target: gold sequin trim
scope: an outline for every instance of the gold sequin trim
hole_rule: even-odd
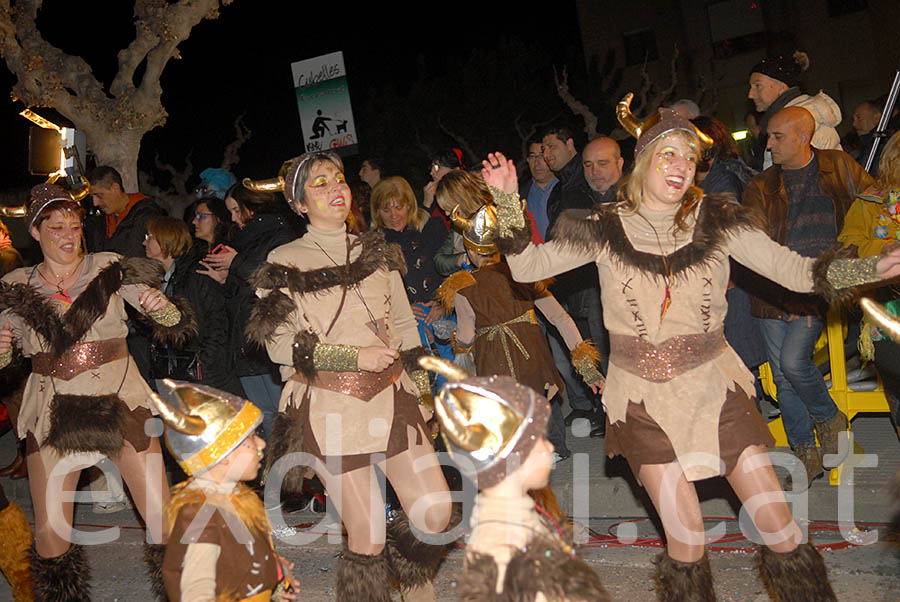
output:
[[[876,265],[882,256],[875,255],[863,258],[836,259],[828,266],[827,275],[828,282],[836,289],[848,288],[879,281],[876,271]]]
[[[90,342],[77,345],[56,359],[50,353],[37,353],[32,358],[32,370],[36,373],[68,381],[82,373],[110,362],[125,358],[129,352],[124,338],[117,338]]]
[[[10,349],[0,355],[0,369],[4,368],[10,364],[12,360],[13,352],[11,347]]]
[[[172,327],[178,324],[181,320],[181,314],[175,305],[170,302],[167,305],[160,309],[148,312],[149,317],[159,324],[165,327]]]
[[[666,382],[713,359],[725,350],[726,346],[723,329],[710,333],[674,336],[655,346],[641,338],[610,333],[610,362],[622,369],[634,375],[653,382]]]
[[[573,365],[586,384],[591,384],[604,378],[597,368],[597,363],[600,361],[601,357],[599,352],[590,340],[584,340],[575,347],[571,353],[571,360]]]
[[[415,383],[420,393],[420,396],[431,395],[431,390],[430,381],[427,372],[424,370],[416,370],[409,374],[409,375]]]
[[[359,347],[348,345],[317,343],[315,347],[313,357],[314,365],[317,370],[323,370],[340,372],[341,371],[355,372],[359,370],[358,365],[358,359]]]
[[[519,316],[503,323],[480,328],[476,330],[476,337],[484,336],[488,341],[492,341],[499,334],[510,374],[513,378],[517,377],[512,360],[509,344],[510,339],[526,360],[530,359],[530,355],[514,332],[510,327],[512,324],[523,323],[538,324],[534,310],[532,309]]]
[[[232,450],[250,434],[261,415],[261,411],[251,403],[246,403],[228,426],[220,433],[212,443],[189,458],[179,463],[188,475],[195,475],[214,465]]]
[[[520,199],[518,193],[507,193],[492,186],[488,186],[497,207],[497,213],[498,233],[501,238],[508,238],[513,236],[513,230],[522,230],[525,226],[524,208],[525,204]]]
[[[398,380],[403,371],[403,367],[401,361],[395,361],[387,369],[380,372],[356,371],[335,371],[318,370],[314,381],[309,381],[300,373],[293,374],[291,379],[304,384],[354,397],[366,402],[370,401],[373,397]]]

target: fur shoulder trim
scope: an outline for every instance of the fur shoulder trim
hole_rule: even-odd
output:
[[[157,288],[160,286],[160,282],[165,273],[163,265],[159,262],[152,259],[136,257],[123,257],[120,262],[122,269],[122,285],[143,284],[150,287]]]
[[[619,216],[623,210],[620,204],[596,206],[589,214],[583,210],[571,209],[562,213],[555,226],[553,237],[565,247],[580,252],[597,253],[605,248],[616,262],[638,269],[655,277],[664,277],[666,269],[661,256],[636,250],[628,239]],[[691,242],[667,256],[667,264],[676,278],[709,263],[724,246],[728,236],[743,229],[763,229],[765,223],[760,213],[755,210],[738,205],[731,194],[715,194],[703,197],[699,208]]]
[[[454,311],[454,297],[456,293],[465,288],[475,285],[477,282],[470,272],[466,270],[460,270],[447,277],[438,289],[435,295],[435,299],[441,303],[448,312]]]
[[[180,514],[184,509],[191,514],[187,517],[192,519],[197,510],[206,502],[222,508],[227,508],[230,501],[231,507],[248,528],[252,529],[261,534],[269,534],[269,526],[264,507],[258,495],[251,489],[242,483],[236,484],[236,491],[228,496],[208,496],[200,487],[188,487],[195,479],[191,478],[172,487],[170,500],[166,507],[167,531],[170,535]]]
[[[272,290],[269,294],[262,298],[255,300],[252,306],[249,318],[245,328],[245,335],[248,340],[264,348],[267,342],[271,341],[278,326],[287,321],[295,306],[291,299],[285,294],[279,290]]]
[[[3,281],[0,285],[0,311],[9,310],[22,318],[26,324],[41,336],[49,345],[51,349],[57,349],[63,334],[62,322],[49,300],[38,292],[34,287],[21,283],[10,283]]]
[[[356,284],[372,274],[379,269],[398,270],[405,274],[405,263],[399,246],[387,243],[382,232],[370,231],[352,241],[351,249],[357,245],[362,245],[361,254],[349,264],[308,270],[302,270],[290,265],[269,263],[261,264],[250,278],[250,284],[255,288],[268,290],[286,288],[292,293],[301,295],[315,294],[336,286],[348,287]]]
[[[534,600],[538,593],[542,593],[549,602],[608,602],[610,599],[596,572],[582,560],[571,555],[557,542],[547,537],[536,537],[530,541],[526,549],[513,555],[509,562],[504,580],[504,591],[511,600]]]

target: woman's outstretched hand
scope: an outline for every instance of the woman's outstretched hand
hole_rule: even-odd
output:
[[[11,349],[14,337],[14,336],[10,322],[5,322],[0,330],[0,354],[6,353]]]
[[[483,161],[482,177],[487,184],[508,193],[514,193],[518,191],[518,175],[513,161],[508,159],[498,151],[493,153],[489,153],[487,159]]]
[[[900,277],[900,245],[896,245],[876,263],[876,273],[881,279],[888,280]]]
[[[360,347],[357,358],[357,365],[360,370],[375,372],[381,372],[390,366],[393,362],[399,358],[399,352],[394,349],[383,347],[372,346],[370,347]]]

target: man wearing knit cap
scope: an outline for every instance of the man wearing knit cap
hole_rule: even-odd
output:
[[[839,106],[828,95],[821,91],[813,97],[802,93],[799,88],[800,75],[809,67],[809,60],[805,53],[797,51],[790,55],[780,55],[763,59],[752,68],[750,73],[748,98],[754,102],[756,110],[763,113],[759,123],[761,131],[760,144],[764,149],[768,134],[767,127],[769,119],[782,109],[789,106],[800,106],[809,111],[816,123],[816,128],[810,144],[817,149],[841,149],[840,138],[835,128],[841,121],[841,112]],[[767,149],[758,155],[764,159],[761,164],[753,165],[757,170],[766,169],[773,164],[771,153]]]

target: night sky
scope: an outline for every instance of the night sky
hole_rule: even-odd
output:
[[[446,4],[431,5],[394,3],[352,4],[237,0],[223,9],[218,20],[201,22],[179,47],[183,59],[169,61],[162,78],[163,103],[169,114],[167,125],[149,132],[143,139],[140,168],[145,171],[152,166],[155,152],[161,160],[180,168],[191,150],[195,174],[221,162],[223,148],[234,139],[232,123],[237,115],[245,113],[245,123],[253,132],[253,137],[242,149],[238,176],[267,177],[273,175],[283,160],[302,152],[298,114],[289,63],[342,49],[356,117],[370,89],[391,82],[402,92],[415,79],[420,54],[429,75],[442,75],[452,56],[464,56],[474,48],[491,48],[501,36],[511,36],[543,48],[559,66],[578,54],[580,39],[574,1],[554,3],[555,15],[507,7],[496,8]],[[80,55],[93,67],[96,76],[107,85],[117,69],[116,53],[134,38],[132,3],[45,0],[38,24],[45,38],[70,54]],[[0,137],[4,143],[3,188],[41,181],[26,174],[27,121],[16,114],[24,107],[3,95]],[[15,80],[3,63],[0,69],[0,87],[9,91]],[[360,138],[361,151],[366,153],[366,139]],[[78,7],[90,6],[90,13],[78,12]]]

